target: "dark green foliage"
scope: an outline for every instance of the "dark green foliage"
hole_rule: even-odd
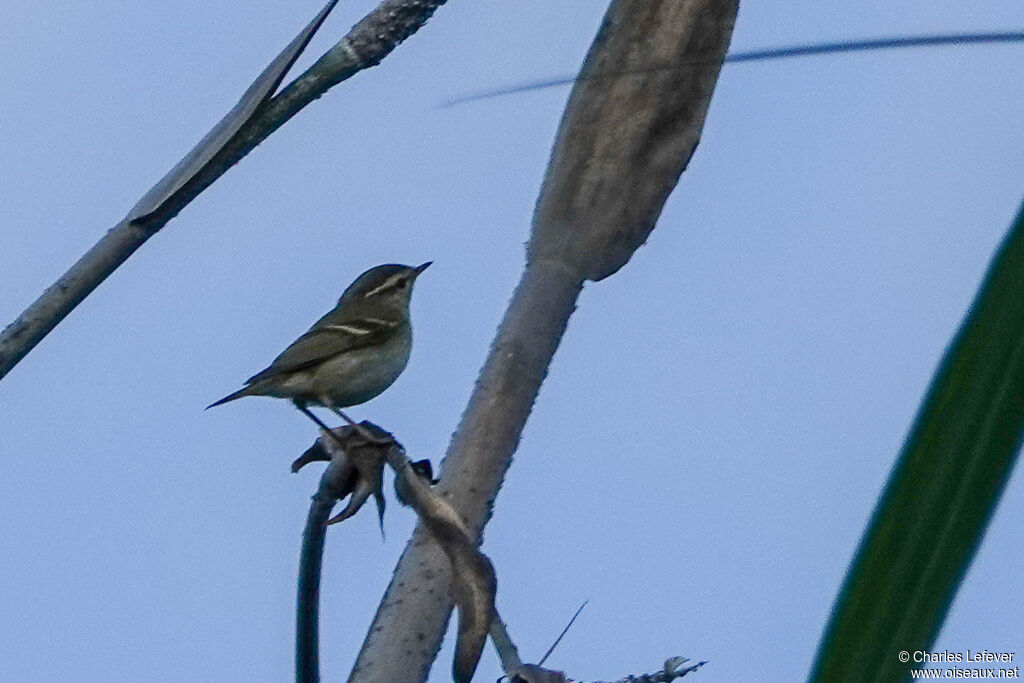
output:
[[[939,367],[844,582],[820,646],[810,681],[894,681],[907,679],[914,662],[900,662],[900,651],[929,650],[941,627],[949,607],[979,545],[1016,460],[1024,427],[1024,210],[995,256],[979,293]]]

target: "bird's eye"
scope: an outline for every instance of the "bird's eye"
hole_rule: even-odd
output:
[[[396,285],[398,289],[405,289],[408,285],[408,279],[404,278],[398,281]]]

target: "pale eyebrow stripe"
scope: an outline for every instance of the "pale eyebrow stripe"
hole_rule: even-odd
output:
[[[404,274],[400,273],[392,276],[381,285],[371,290],[364,295],[365,299],[380,292],[391,288],[395,286],[399,280],[405,277]]]
[[[386,328],[391,328],[395,327],[399,324],[393,321],[389,321],[377,318],[363,317],[360,322],[366,321],[365,322],[380,326]]]

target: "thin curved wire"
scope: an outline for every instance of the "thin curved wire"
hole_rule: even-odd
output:
[[[730,53],[724,59],[724,64],[764,61],[800,57],[878,50],[947,46],[959,46],[1024,42],[1024,31],[938,34],[830,42],[798,45]],[[444,108],[476,101],[573,84],[580,78],[573,76],[568,76],[479,91],[447,100],[439,106]],[[657,66],[608,74],[596,74],[588,79],[608,78],[680,68],[702,64],[692,60],[685,63]]]

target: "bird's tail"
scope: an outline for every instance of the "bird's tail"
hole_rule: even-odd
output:
[[[247,386],[224,397],[207,406],[206,409],[221,405],[228,402],[247,396],[252,395],[252,391],[253,387]]]

